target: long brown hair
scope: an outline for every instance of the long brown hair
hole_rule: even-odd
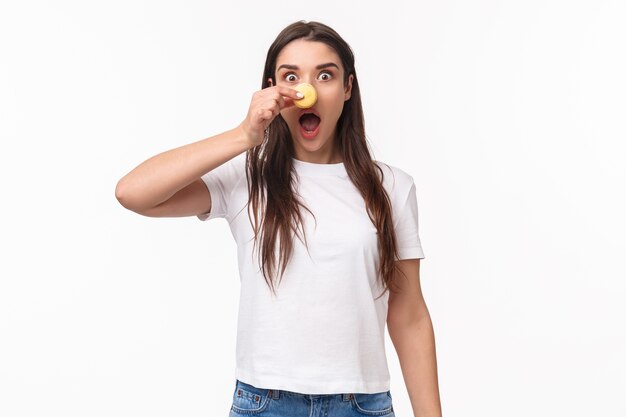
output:
[[[343,110],[337,124],[337,140],[348,176],[363,196],[369,217],[377,229],[380,264],[377,272],[382,278],[385,292],[392,284],[398,254],[392,219],[390,198],[382,186],[383,170],[372,160],[365,134],[362,104],[352,49],[336,31],[323,23],[298,21],[284,28],[271,45],[267,53],[262,82],[262,88],[270,87],[269,78],[276,85],[275,73],[277,57],[282,49],[290,42],[297,39],[322,42],[332,48],[340,57],[344,70],[344,88],[348,85],[349,74],[353,75],[351,96],[344,104]],[[254,215],[254,246],[261,239],[258,258],[264,278],[275,295],[274,276],[279,265],[281,279],[293,250],[293,237],[297,236],[306,245],[301,207],[313,214],[294,194],[295,179],[292,161],[294,150],[291,135],[287,124],[280,114],[270,123],[266,140],[260,145],[246,151],[246,172],[249,193],[248,206],[249,220],[251,207]],[[259,226],[259,207],[264,208],[260,230]]]

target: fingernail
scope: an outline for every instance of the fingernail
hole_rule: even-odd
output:
[[[297,97],[302,98],[304,97],[304,94],[300,92],[298,92],[296,93]]]

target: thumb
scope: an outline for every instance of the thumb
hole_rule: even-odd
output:
[[[283,97],[283,100],[284,104],[281,109],[287,108],[291,107],[295,105],[295,103],[293,99],[289,97]]]

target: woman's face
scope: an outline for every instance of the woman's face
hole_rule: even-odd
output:
[[[282,49],[277,58],[275,76],[277,84],[293,88],[300,83],[310,83],[317,91],[317,100],[313,107],[306,109],[301,109],[295,106],[291,106],[282,110],[281,115],[289,127],[294,144],[295,155],[296,159],[316,163],[329,163],[342,162],[341,152],[336,147],[336,130],[337,122],[343,110],[344,102],[350,98],[353,76],[350,75],[347,87],[343,86],[344,69],[338,54],[329,46],[321,42],[298,39],[291,42]],[[320,119],[319,128],[314,128],[316,119],[305,124],[308,129],[304,128],[301,124],[301,117],[303,113],[313,111]],[[310,128],[318,133],[309,134],[305,133]]]

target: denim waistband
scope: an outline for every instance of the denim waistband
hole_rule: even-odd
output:
[[[268,389],[268,394],[271,398],[275,399],[279,399],[281,392],[294,396],[298,396],[305,397],[310,399],[324,397],[328,397],[341,396],[341,401],[350,401],[354,395],[351,393],[329,394],[308,394],[300,393],[286,390],[272,389]],[[237,383],[243,387],[249,390],[266,390],[251,385],[237,379]]]

